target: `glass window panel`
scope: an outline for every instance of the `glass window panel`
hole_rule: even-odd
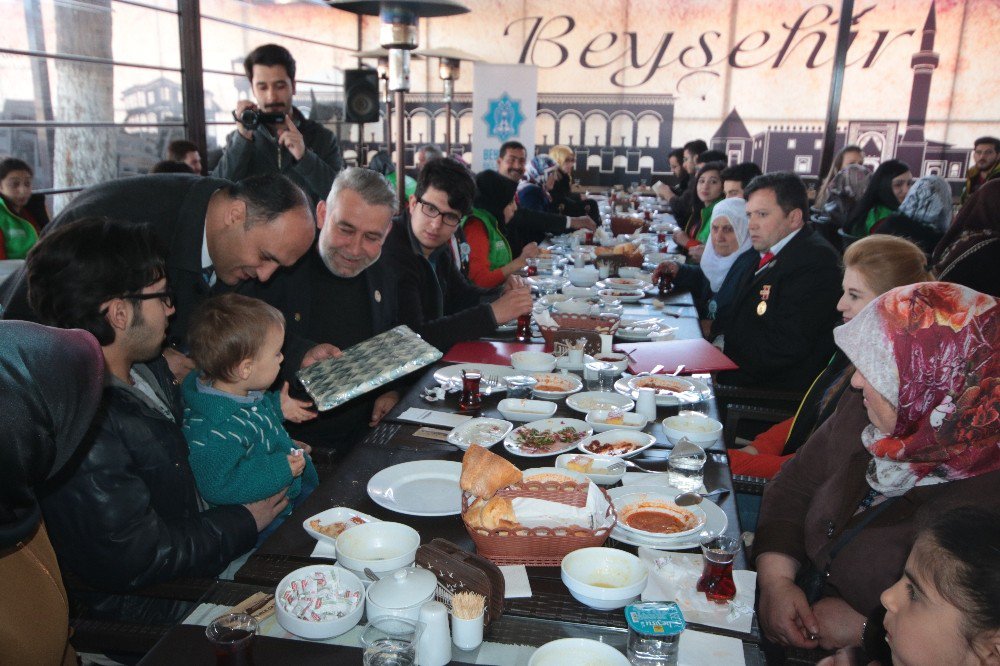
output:
[[[111,59],[115,61],[169,68],[180,68],[178,20],[175,14],[108,0],[84,3],[57,3],[52,0],[33,0],[29,3],[12,0],[0,0],[0,15],[5,17],[4,48]],[[29,16],[40,17],[40,23],[35,21],[28,25]]]

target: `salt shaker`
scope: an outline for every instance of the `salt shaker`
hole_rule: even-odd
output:
[[[655,399],[656,393],[655,389],[649,388],[638,388],[635,412],[651,422],[656,421],[656,404]]]
[[[601,344],[601,348],[600,355],[605,356],[614,353],[612,348],[613,338],[613,334],[600,334]]]
[[[429,601],[422,606],[419,613],[419,621],[426,626],[419,639],[416,652],[418,666],[443,666],[452,660],[452,643],[448,623],[448,610],[442,603],[435,601]]]

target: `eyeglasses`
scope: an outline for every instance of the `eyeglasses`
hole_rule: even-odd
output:
[[[143,300],[160,299],[165,308],[169,308],[173,307],[175,299],[175,292],[171,289],[166,289],[162,291],[142,294],[126,294],[121,297],[132,300]]]
[[[418,197],[416,200],[421,206],[422,212],[427,216],[433,219],[440,217],[443,224],[452,227],[458,226],[464,218],[464,216],[460,216],[454,213],[444,213],[434,205]]]

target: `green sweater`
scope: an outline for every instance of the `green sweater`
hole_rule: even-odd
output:
[[[292,477],[287,456],[292,448],[299,448],[292,440],[282,425],[280,398],[276,392],[267,392],[252,402],[245,402],[212,392],[202,392],[196,385],[196,372],[191,372],[183,381],[182,392],[185,404],[183,430],[189,446],[189,462],[202,496],[211,505],[245,504],[269,497],[286,487],[290,488],[286,496],[291,500],[299,495],[303,481],[313,487],[319,482],[316,471],[308,456],[303,474],[296,478]],[[290,504],[283,515],[291,512]]]
[[[4,246],[4,256],[0,254],[0,258],[13,259],[24,259],[30,249],[38,240],[38,235],[34,227],[31,223],[17,215],[8,207],[6,201],[0,196],[0,241]]]

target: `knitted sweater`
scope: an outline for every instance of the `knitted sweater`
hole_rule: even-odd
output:
[[[316,470],[308,456],[303,474],[296,478],[292,477],[287,456],[292,448],[298,448],[282,425],[280,398],[275,392],[265,393],[253,402],[243,402],[213,393],[198,391],[196,373],[192,371],[183,382],[182,391],[185,404],[183,430],[190,449],[189,461],[199,490],[206,501],[213,505],[243,504],[264,499],[287,487],[289,500],[299,496],[303,480],[314,487],[318,482]],[[289,505],[284,515],[292,511]]]

